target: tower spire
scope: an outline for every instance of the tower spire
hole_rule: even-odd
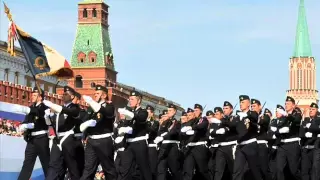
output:
[[[304,3],[304,0],[300,0],[299,10],[298,15],[298,20],[296,32],[295,47],[293,55],[293,57],[310,57],[312,56],[311,45],[310,41],[308,28],[306,14]]]

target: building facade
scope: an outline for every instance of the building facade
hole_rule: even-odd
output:
[[[294,98],[298,106],[303,111],[304,115],[308,115],[308,110],[311,103],[314,102],[318,103],[318,91],[316,87],[316,63],[315,59],[312,54],[311,44],[309,36],[304,0],[300,0],[297,28],[296,31],[296,35],[294,52],[289,62],[289,89],[286,94]]]

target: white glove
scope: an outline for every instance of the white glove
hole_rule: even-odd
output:
[[[273,126],[270,127],[270,128],[272,132],[276,132],[277,130],[277,128]]]
[[[194,130],[189,130],[185,133],[188,135],[194,135]]]
[[[89,105],[93,110],[94,112],[98,112],[101,108],[101,104],[100,104],[96,102],[89,96],[83,95],[83,98],[85,102],[89,104]]]
[[[96,126],[96,122],[97,124],[96,120],[90,119],[92,120],[89,120],[85,122],[80,125],[80,130],[81,132],[85,131],[88,127],[92,127]]]
[[[20,131],[22,131],[22,132],[28,129],[27,124],[21,124],[19,127]]]
[[[306,126],[308,128],[310,128],[311,124],[312,123],[307,123]]]
[[[51,114],[50,109],[46,109],[45,112],[45,116],[44,114],[45,121],[47,125],[51,125],[50,116]]]
[[[287,112],[282,109],[279,108],[278,107],[276,111],[284,116],[287,116]]]
[[[163,142],[163,137],[156,137],[154,141],[155,144],[157,144],[161,142],[162,140]]]
[[[55,104],[50,101],[46,100],[43,100],[43,103],[48,107],[52,109],[58,113],[60,113],[62,110],[62,106]]]
[[[216,118],[210,118],[209,121],[211,123],[220,124],[222,122]]]
[[[209,132],[212,133],[212,131],[215,129],[210,129]]]
[[[128,110],[124,110],[122,114],[125,116],[126,120],[132,120],[134,116],[134,113]]]
[[[119,134],[122,134],[126,132],[126,127],[120,127],[118,131]]]
[[[276,136],[274,135],[273,134],[272,139],[276,139]]]
[[[305,135],[305,137],[310,138],[314,135],[313,134],[309,132],[306,132]]]
[[[120,136],[115,139],[115,143],[117,144],[123,141],[124,137],[125,136]]]
[[[93,101],[92,97],[85,95],[82,96],[85,102],[89,104],[91,103],[89,102],[93,102]]]
[[[279,133],[283,134],[284,133],[289,133],[289,128],[288,127],[284,127],[280,129],[279,128]]]
[[[22,125],[24,125],[23,128],[23,129],[27,130],[25,129],[33,129],[34,127],[34,123],[29,123],[25,124]],[[20,127],[21,127],[21,126],[20,125]]]
[[[181,132],[183,132],[183,133],[188,131],[193,129],[192,128],[191,126],[183,126],[185,127],[181,128]]]
[[[115,129],[116,128],[118,127],[118,123],[115,123],[113,124]]]
[[[133,130],[133,128],[129,126],[127,128],[126,126],[125,133],[130,134],[132,134]]]
[[[225,134],[225,129],[223,128],[221,128],[217,130],[216,133],[217,134]]]
[[[123,114],[123,112],[127,109],[123,108],[118,108],[118,113]]]
[[[243,112],[238,112],[237,115],[239,115],[240,119],[241,120],[246,117],[247,117],[247,113]]]

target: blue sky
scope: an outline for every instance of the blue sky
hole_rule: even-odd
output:
[[[227,100],[235,104],[240,94],[247,94],[251,97],[267,102],[266,107],[273,109],[276,104],[284,102],[285,92],[288,88],[288,63],[293,51],[299,0],[270,0],[266,1],[238,0],[201,0],[197,1],[185,0],[148,0],[106,0],[110,7],[109,13],[110,32],[116,68],[119,81],[174,101],[186,108],[196,103],[207,105],[207,109],[222,105],[223,101]],[[23,29],[57,50],[69,60],[76,31],[77,17],[77,1],[67,0],[44,1],[36,0],[28,1],[14,0],[6,0],[7,4],[11,10],[15,20]],[[310,35],[311,39],[313,54],[315,58],[320,57],[320,29],[319,16],[320,0],[305,0]],[[8,23],[1,5],[1,40],[6,40]]]

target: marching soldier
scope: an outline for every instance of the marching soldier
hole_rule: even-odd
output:
[[[261,102],[259,100],[255,99],[251,99],[251,109],[259,114],[258,123],[258,135],[257,139],[258,147],[259,161],[261,174],[263,179],[266,180],[270,180],[268,171],[269,159],[268,153],[269,151],[268,147],[267,134],[268,130],[270,121],[270,117],[262,112]]]
[[[281,140],[281,144],[279,146],[277,150],[277,180],[284,180],[286,176],[295,179],[299,179],[299,169],[300,153],[301,155],[299,141],[300,141],[299,134],[300,127],[302,116],[300,111],[295,108],[295,101],[291,96],[287,96],[286,100],[285,105],[286,112],[281,113],[287,117],[278,124],[278,128],[277,132],[278,136]],[[284,170],[287,165],[289,168],[289,175],[285,174]]]
[[[68,170],[68,172],[72,180],[76,180],[80,179],[81,173],[79,170],[80,165],[77,164],[76,153],[75,145],[77,144],[73,136],[74,132],[74,128],[76,125],[78,120],[77,117],[79,116],[80,108],[77,104],[71,103],[75,96],[75,90],[65,85],[64,90],[63,97],[64,107],[46,100],[42,102],[52,110],[55,114],[52,118],[58,136],[53,143],[51,150],[50,160],[47,180],[52,180],[64,178],[66,171],[66,167]]]
[[[118,113],[125,115],[126,121],[130,122],[131,126],[126,127],[125,132],[128,136],[127,140],[127,146],[125,156],[122,160],[123,160],[122,166],[124,173],[117,179],[131,179],[132,174],[136,169],[135,163],[136,163],[140,172],[142,178],[146,180],[152,179],[152,175],[150,166],[149,161],[149,156],[145,156],[148,154],[148,148],[147,141],[148,137],[147,130],[147,122],[148,114],[147,110],[141,108],[142,96],[139,92],[135,91],[130,92],[129,103],[131,109],[132,107],[132,111],[125,109],[127,108],[122,108],[118,109]]]
[[[181,118],[181,124],[180,139],[180,143],[182,155],[181,160],[182,168],[184,164],[184,160],[188,153],[188,152],[190,149],[187,145],[188,143],[192,141],[192,136],[188,135],[187,132],[188,131],[183,132],[185,128],[185,127],[192,126],[193,121],[192,121],[194,118],[194,110],[188,107],[187,112],[183,112]]]
[[[20,126],[20,129],[25,132],[24,136],[27,144],[25,151],[25,157],[21,171],[19,175],[18,180],[29,180],[31,176],[37,156],[39,157],[45,177],[47,176],[48,169],[50,157],[49,143],[48,132],[48,121],[47,124],[44,118],[45,112],[47,108],[42,102],[44,98],[44,91],[39,89],[35,87],[32,92],[31,102],[34,103],[29,107],[22,107],[18,111],[22,112],[26,114],[25,119]]]
[[[157,166],[157,160],[158,156],[157,149],[157,144],[154,143],[155,138],[157,137],[157,133],[159,128],[159,122],[154,119],[154,107],[147,105],[146,110],[147,108],[148,114],[147,125],[149,137],[148,140],[149,158],[151,170],[153,178],[153,180],[156,180]]]
[[[245,95],[239,95],[240,104],[240,108],[242,112],[239,112],[237,118],[241,121],[237,123],[238,139],[238,143],[237,148],[235,154],[234,169],[233,176],[233,180],[242,180],[245,176],[246,168],[248,168],[251,172],[254,180],[260,180],[262,179],[257,161],[258,157],[258,151],[257,138],[256,140],[258,127],[257,128],[258,118],[258,114],[254,111],[250,111],[250,100],[249,96]],[[247,163],[248,167],[245,166]]]
[[[177,110],[175,105],[171,104],[169,104],[168,109],[168,113],[165,115],[168,119],[161,122],[160,123],[160,128],[158,133],[158,137],[153,141],[157,144],[161,142],[158,155],[158,165],[157,169],[158,173],[157,176],[157,180],[164,180],[166,179],[167,171],[168,167],[170,171],[172,176],[172,179],[177,180],[181,179],[181,169],[180,160],[179,153],[180,155],[179,148],[179,137],[181,125],[181,123],[175,119],[175,115]]]
[[[93,179],[97,169],[97,168],[100,163],[106,178],[106,179],[115,180],[117,177],[114,161],[114,157],[113,140],[112,136],[113,134],[113,125],[115,118],[115,108],[111,101],[107,100],[108,94],[108,90],[105,86],[97,85],[95,87],[94,99],[88,96],[83,95],[84,101],[88,103],[90,107],[87,112],[88,114],[85,121],[80,126],[80,130],[86,134],[87,138],[87,142],[85,150],[85,165],[83,175],[78,179],[85,180],[89,180]]]

